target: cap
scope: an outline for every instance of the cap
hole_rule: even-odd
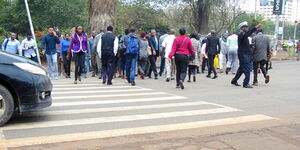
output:
[[[239,24],[239,28],[246,27],[248,27],[248,23],[249,22],[245,21]]]

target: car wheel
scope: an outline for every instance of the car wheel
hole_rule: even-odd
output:
[[[4,86],[0,85],[0,126],[2,126],[10,119],[13,114],[14,110],[14,103],[13,98],[11,94]]]

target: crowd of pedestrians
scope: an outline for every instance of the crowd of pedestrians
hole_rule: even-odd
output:
[[[127,80],[132,86],[136,85],[136,77],[138,76],[142,79],[155,77],[153,79],[165,78],[166,83],[176,79],[176,88],[185,89],[184,82],[188,76],[187,82],[196,82],[196,74],[203,73],[207,70],[206,78],[217,79],[219,73],[234,74],[235,76],[230,83],[236,86],[240,86],[238,81],[243,73],[245,77],[243,84],[243,88],[253,88],[250,84],[250,74],[252,70],[254,74],[253,86],[258,86],[258,73],[261,72],[265,79],[265,83],[269,83],[270,79],[267,67],[271,52],[270,39],[264,35],[262,25],[258,25],[250,29],[247,22],[242,22],[239,26],[241,30],[235,33],[224,33],[219,37],[217,33],[213,30],[207,35],[201,35],[195,32],[188,34],[185,28],[180,29],[178,34],[174,28],[164,32],[159,36],[155,29],[146,32],[136,33],[135,28],[126,29],[124,35],[115,35],[114,27],[109,26],[104,30],[98,31],[91,31],[90,36],[84,30],[83,26],[76,26],[73,32],[63,35],[52,27],[48,27],[48,34],[43,37],[40,47],[41,53],[46,56],[49,78],[57,80],[59,75],[63,74],[67,78],[71,78],[71,60],[75,61],[74,78],[74,84],[82,81],[82,77],[86,78],[90,75],[102,79],[102,84],[113,85],[112,80],[117,77]],[[12,33],[10,37],[4,40],[2,44],[2,50],[11,53],[20,55],[37,62],[38,61],[36,53],[38,46],[30,33],[21,43],[16,38],[16,34]]]

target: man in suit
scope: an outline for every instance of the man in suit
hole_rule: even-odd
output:
[[[212,30],[211,33],[211,35],[207,38],[206,51],[207,55],[208,53],[208,66],[209,68],[207,77],[210,78],[211,78],[211,74],[212,72],[214,73],[214,77],[211,79],[215,79],[217,78],[217,74],[216,70],[214,66],[214,59],[220,52],[220,43],[219,39],[216,35],[216,31]]]
[[[159,79],[157,77],[158,75],[156,67],[156,62],[157,58],[159,55],[159,37],[157,35],[156,30],[152,29],[151,32],[151,36],[149,38],[149,45],[151,49],[151,55],[149,57],[150,63],[150,67],[148,75],[150,79],[151,78],[152,70],[155,76],[155,79]]]

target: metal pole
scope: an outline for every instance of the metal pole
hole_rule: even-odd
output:
[[[257,18],[257,0],[255,0],[255,8],[254,17],[256,21]]]
[[[274,35],[275,41],[274,46],[274,50],[277,51],[277,45],[278,39],[277,34],[278,36],[279,22],[279,15],[276,15],[275,29],[275,34]]]
[[[282,35],[282,42],[284,39],[284,32],[285,24],[285,20],[283,16],[283,20],[282,27],[283,28]]]
[[[32,23],[31,16],[28,4],[28,1],[26,0],[24,0],[27,13],[29,23],[32,36],[33,36],[33,39],[37,46],[36,38],[35,37],[34,28]],[[41,64],[41,62],[39,52],[37,47],[36,52],[39,64]]]

